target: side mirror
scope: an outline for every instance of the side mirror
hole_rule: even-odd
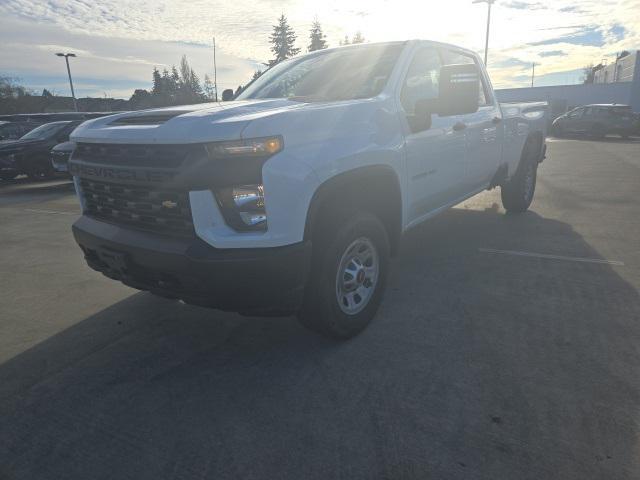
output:
[[[440,71],[439,90],[439,103],[438,114],[441,116],[448,116],[475,113],[479,107],[480,75],[476,64],[455,64],[443,66]]]
[[[231,89],[225,89],[222,93],[222,101],[229,101],[233,100],[234,96],[234,91]]]
[[[408,117],[408,121],[412,132],[415,133],[430,129],[432,125],[432,115],[438,111],[438,99],[421,99],[416,101],[414,111],[414,115]]]

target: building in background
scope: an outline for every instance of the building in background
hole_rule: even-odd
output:
[[[634,112],[640,112],[640,55],[638,50],[623,56],[619,56],[616,62],[597,69],[594,73],[594,82],[580,85],[566,85],[539,87],[500,89],[496,90],[497,99],[502,102],[547,101],[550,106],[550,121],[577,106],[589,104],[617,104],[630,105]]]
[[[634,77],[638,56],[638,50],[630,53],[626,52],[616,57],[615,63],[604,66],[594,72],[594,84],[603,84],[621,82],[632,82]]]

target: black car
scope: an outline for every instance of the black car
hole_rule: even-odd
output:
[[[61,121],[44,124],[27,133],[18,140],[0,145],[0,179],[7,180],[15,178],[18,174],[25,174],[32,178],[50,177],[55,173],[50,160],[50,151],[57,144],[68,141],[70,134],[83,120],[74,121]]]
[[[595,137],[603,137],[609,134],[614,134],[619,135],[624,138],[637,133],[637,119],[630,106],[614,104],[594,104],[576,108],[557,118],[553,123],[553,131],[556,135],[577,134],[586,134]]]
[[[69,158],[75,147],[75,143],[71,141],[67,141],[57,145],[52,148],[51,153],[51,163],[54,170],[59,173],[68,173],[68,162]]]
[[[0,145],[9,141],[17,140],[41,124],[29,121],[21,121],[17,122],[13,121],[0,121]]]

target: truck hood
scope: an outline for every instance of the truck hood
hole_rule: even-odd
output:
[[[70,138],[72,142],[145,144],[176,144],[199,143],[240,139],[243,131],[249,123],[255,119],[286,111],[303,109],[310,105],[285,99],[269,99],[265,100],[251,100],[191,105],[131,112],[103,117],[85,122],[75,129]]]

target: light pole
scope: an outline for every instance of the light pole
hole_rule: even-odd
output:
[[[532,70],[531,85],[532,89],[534,87],[535,69],[536,64],[534,61],[532,64]]]
[[[215,37],[213,37],[213,53],[214,75],[214,89],[215,93],[214,100],[216,102],[218,102],[218,98],[217,93],[218,95],[217,84],[217,75],[216,54],[216,44]]]
[[[72,53],[56,53],[55,55],[59,57],[63,57],[65,58],[68,75],[71,91],[75,110],[77,113],[78,109],[77,102],[75,96],[70,70],[69,61],[69,57],[76,57],[76,55]]]
[[[491,7],[495,0],[473,0],[473,4],[482,3],[487,3],[488,7],[487,21],[486,34],[485,43],[484,60],[485,66],[487,66],[488,50],[489,39],[490,23],[491,11]]]

